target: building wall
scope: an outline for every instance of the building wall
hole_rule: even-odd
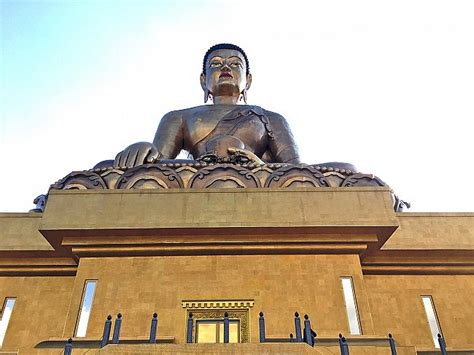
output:
[[[348,335],[349,331],[339,276],[353,276],[363,334],[384,336],[392,332],[399,346],[415,346],[426,349],[434,348],[421,299],[421,295],[432,295],[442,330],[450,348],[474,348],[474,309],[471,304],[474,291],[474,275],[361,275],[358,255],[258,255],[252,256],[199,256],[195,257],[177,256],[156,257],[82,258],[76,277],[0,277],[0,298],[17,297],[2,351],[14,351],[19,349],[24,353],[29,353],[35,345],[50,338],[68,338],[74,334],[85,279],[97,279],[97,286],[86,338],[101,338],[105,316],[123,312],[122,336],[128,339],[148,336],[151,314],[156,311],[159,315],[159,335],[172,336],[179,345],[185,342],[186,313],[180,302],[184,300],[229,299],[255,299],[255,304],[250,313],[251,342],[258,343],[258,312],[265,311],[267,337],[287,337],[290,332],[294,332],[293,315],[295,310],[310,316],[314,328],[320,337],[334,337],[340,332]]]
[[[181,304],[182,300],[216,300],[254,299],[255,304],[251,311],[251,341],[258,342],[258,312],[264,311],[266,318],[268,336],[289,337],[289,333],[294,331],[294,312],[299,311],[301,315],[308,314],[313,322],[313,327],[321,335],[336,335],[340,332],[348,333],[348,324],[339,276],[353,276],[361,317],[361,323],[365,334],[374,334],[365,288],[357,255],[259,255],[232,256],[177,256],[155,257],[91,258],[81,259],[72,296],[71,311],[66,328],[66,337],[73,333],[80,304],[82,288],[86,279],[98,279],[97,287],[87,336],[98,337],[102,336],[103,322],[108,314],[123,313],[123,337],[145,336],[149,330],[151,315],[155,311],[159,314],[160,334],[175,336],[177,343],[184,343],[185,337],[186,313]]]
[[[28,276],[26,277],[0,277],[0,304],[3,304],[3,300],[7,297],[15,297],[16,299],[9,323],[5,339],[1,351],[15,351],[19,350],[23,353],[27,354],[32,352],[33,347],[40,342],[52,337],[62,337],[66,318],[68,314],[72,286],[74,282],[74,277],[36,277]]]
[[[431,295],[436,309],[441,329],[449,347],[474,349],[474,306],[473,302],[474,288],[474,275],[365,275],[365,280],[374,326],[378,334],[386,334],[390,331],[401,345],[416,345],[423,348],[432,348],[433,344],[426,316],[420,296]]]

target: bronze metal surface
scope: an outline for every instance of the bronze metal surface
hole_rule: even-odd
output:
[[[183,150],[189,152],[195,159],[212,160],[219,162],[249,161],[261,164],[265,162],[299,163],[298,151],[288,124],[283,116],[256,106],[246,105],[247,92],[251,85],[252,78],[247,65],[248,61],[242,49],[233,45],[222,44],[212,47],[206,55],[200,80],[205,102],[210,98],[213,104],[193,107],[169,112],[162,118],[152,143],[140,142],[132,144],[117,155],[113,164],[114,168],[131,168],[147,163],[153,163],[163,159],[174,159]]]

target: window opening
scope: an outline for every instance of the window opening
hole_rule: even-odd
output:
[[[2,347],[4,339],[5,338],[7,329],[11,316],[15,303],[15,298],[6,298],[0,313],[0,348]]]
[[[223,320],[197,320],[196,323],[196,335],[195,335],[197,343],[224,343],[224,325]],[[239,320],[229,320],[229,343],[240,343],[240,324]]]
[[[362,334],[357,306],[355,294],[353,284],[352,277],[341,277],[341,280],[346,308],[348,319],[350,334],[355,335],[360,335]]]
[[[422,296],[422,300],[425,310],[430,329],[432,336],[433,341],[436,348],[440,347],[438,340],[438,334],[442,334],[439,323],[433,300],[431,296]]]
[[[78,318],[75,335],[77,337],[84,337],[86,336],[89,319],[96,287],[96,280],[86,280],[85,285],[83,291],[81,306],[80,312]]]

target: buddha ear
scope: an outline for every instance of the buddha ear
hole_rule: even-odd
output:
[[[247,105],[247,92],[251,85],[252,81],[252,76],[249,72],[246,77],[246,84],[244,89],[242,90],[240,99],[243,100]]]
[[[250,87],[252,82],[252,76],[249,72],[246,76],[246,83],[245,90],[249,90]]]
[[[206,86],[206,78],[204,73],[201,73],[200,78],[200,80],[201,86],[204,92],[204,103],[208,103],[207,102],[209,98],[209,91],[207,87]]]
[[[201,73],[200,76],[200,83],[203,90],[205,91],[207,90],[206,83],[206,77],[204,73]]]

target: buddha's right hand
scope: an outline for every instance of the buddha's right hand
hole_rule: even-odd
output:
[[[125,149],[121,152],[117,154],[113,164],[114,168],[132,168],[144,164],[149,163],[153,163],[161,158],[161,153],[157,149],[152,143],[144,142],[139,142],[131,145]]]

